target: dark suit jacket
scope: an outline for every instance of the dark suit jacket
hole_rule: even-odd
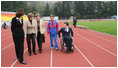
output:
[[[21,23],[19,20],[19,18],[18,20],[15,16],[13,19],[12,17],[11,28],[11,29],[13,37],[24,37],[23,22],[23,18],[21,19]]]
[[[77,21],[77,19],[73,19],[73,20],[74,25]]]
[[[61,32],[63,37],[66,36],[70,36],[70,33],[73,38],[73,32],[72,28],[68,27],[69,31],[68,32],[64,29],[66,28],[61,28],[58,33],[59,39],[61,37],[60,34]]]

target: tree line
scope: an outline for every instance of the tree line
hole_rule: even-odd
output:
[[[55,2],[51,3],[53,2],[49,2],[33,1],[1,1],[1,10],[4,11],[11,11],[15,12],[18,8],[22,8],[24,9],[26,14],[30,12],[33,12],[34,14],[38,12],[42,15],[40,16],[48,16],[52,14],[59,17],[61,19],[67,19],[71,17],[69,16],[73,16],[79,19],[96,19],[109,18],[114,15],[117,15],[117,1],[59,1]]]

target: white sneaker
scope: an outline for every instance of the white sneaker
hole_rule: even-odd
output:
[[[53,50],[53,47],[51,47],[51,50]]]
[[[55,48],[56,51],[58,51],[58,48]]]

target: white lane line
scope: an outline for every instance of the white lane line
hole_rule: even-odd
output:
[[[99,33],[109,36],[113,37],[114,38],[118,38],[116,36],[105,33],[92,30],[88,29],[88,30]]]
[[[85,32],[86,31],[82,31],[80,32],[84,32],[88,34],[90,34],[91,33],[91,35],[93,35],[104,40],[105,40],[114,44],[117,44],[117,42],[114,42],[110,40],[106,39],[102,37],[97,36],[93,34],[90,32],[90,33]],[[89,30],[93,32],[101,33],[107,35],[114,37],[116,36],[113,36],[112,35],[100,32],[88,29]],[[117,38],[118,37],[116,37],[116,38]]]
[[[6,38],[2,40],[1,38],[1,42],[10,38],[12,36],[10,36]]]
[[[12,67],[16,64],[18,60],[16,59],[10,67]],[[24,52],[25,54],[28,49],[27,47]]]
[[[51,54],[50,63],[50,67],[52,67],[52,63],[53,55],[53,50],[51,50]]]
[[[10,67],[12,67],[16,64],[18,60],[17,61],[16,59]]]
[[[79,34],[78,35],[75,31],[75,35],[76,33],[77,35],[82,37],[93,44],[107,52],[117,57],[117,55],[104,48],[97,44],[84,37]]]
[[[1,49],[1,51],[2,51],[14,44],[15,43],[10,43],[9,45]]]
[[[88,63],[93,67],[95,66],[89,61],[89,59],[79,50],[80,49],[76,47],[76,46],[75,44],[76,49],[78,50]]]
[[[100,38],[106,41],[113,43],[113,44],[117,44],[117,42],[112,42],[114,41],[108,40],[106,39],[93,34],[85,32],[86,31],[82,31],[80,32],[84,32],[88,34],[93,35],[96,37]]]

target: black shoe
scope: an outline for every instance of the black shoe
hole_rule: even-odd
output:
[[[31,54],[28,55],[31,56]]]
[[[39,50],[40,55],[42,52],[42,50]]]
[[[34,51],[34,55],[37,55],[36,51],[35,53]]]
[[[24,62],[19,62],[22,64],[26,65],[27,63],[23,61]]]

